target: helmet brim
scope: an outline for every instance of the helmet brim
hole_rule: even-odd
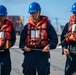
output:
[[[4,16],[5,15],[0,13],[0,16]]]
[[[72,10],[69,12],[76,12],[76,10]]]
[[[30,10],[32,11],[28,11],[28,13],[33,13],[39,11],[37,10]]]

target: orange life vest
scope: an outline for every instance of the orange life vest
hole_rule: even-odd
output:
[[[46,46],[49,42],[47,32],[47,24],[48,23],[44,22],[42,23],[41,23],[37,25],[28,24],[27,39],[26,37],[25,43],[26,41],[26,46],[27,46],[31,48],[42,48]]]
[[[0,49],[5,49],[10,48],[11,44],[11,31],[13,23],[8,21],[6,21],[6,23],[1,27],[0,32]]]
[[[68,28],[68,33],[66,35],[66,42],[69,43],[73,41],[76,41],[76,18],[75,20],[73,16],[71,16],[70,19],[70,24]]]

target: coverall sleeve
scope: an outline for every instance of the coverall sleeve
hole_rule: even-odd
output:
[[[12,26],[11,37],[11,47],[15,44],[16,38],[16,34],[14,26]]]
[[[55,49],[57,45],[58,41],[57,33],[56,32],[52,25],[49,23],[47,25],[47,30],[48,36],[50,40],[50,43],[47,45],[51,48],[49,49]]]
[[[61,34],[61,39],[60,40],[62,44],[61,43],[62,49],[62,55],[64,51],[64,48],[68,49],[67,48],[68,45],[65,40],[65,36],[68,31],[68,23],[67,23],[64,28]],[[63,41],[64,39],[64,43]]]
[[[26,45],[25,41],[27,34],[27,25],[25,25],[22,30],[21,32],[19,44],[19,49],[20,47],[23,51],[23,49]]]

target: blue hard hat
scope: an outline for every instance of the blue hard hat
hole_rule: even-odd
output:
[[[7,10],[5,6],[1,5],[0,6],[0,16],[8,15],[7,14]]]
[[[71,12],[76,12],[76,1],[72,6]]]
[[[38,10],[42,10],[41,9],[40,5],[36,2],[34,2],[29,5],[28,13],[37,12]]]

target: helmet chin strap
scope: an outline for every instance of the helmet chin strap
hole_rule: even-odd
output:
[[[36,19],[40,18],[39,17],[39,10],[37,13]]]
[[[6,20],[7,15],[4,15],[2,20],[0,21],[0,25],[1,27],[4,23],[5,18]]]
[[[39,10],[37,13],[36,20],[34,21],[38,22],[39,20],[39,13],[40,15]]]

